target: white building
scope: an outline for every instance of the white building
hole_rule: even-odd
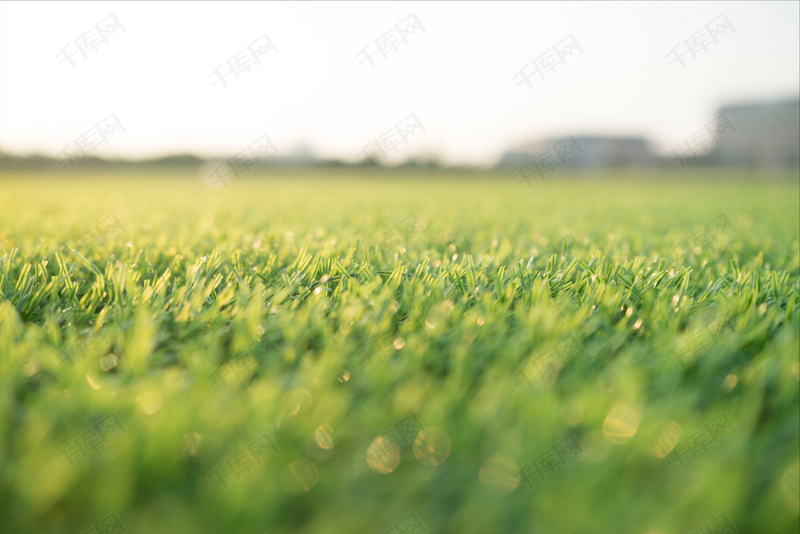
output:
[[[724,166],[765,167],[797,167],[800,163],[800,99],[787,100],[727,106],[721,108],[719,122],[727,120],[730,126],[726,128],[719,128],[717,146],[712,152],[711,162]]]
[[[608,168],[653,166],[659,162],[658,157],[653,153],[647,140],[640,137],[621,137],[580,135],[581,136],[568,136],[562,139],[552,138],[519,146],[505,153],[500,163],[501,166],[520,166],[532,161],[546,161],[556,159],[561,167],[584,168]],[[562,145],[567,150],[558,150]]]

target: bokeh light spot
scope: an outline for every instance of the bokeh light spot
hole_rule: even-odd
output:
[[[92,388],[96,390],[100,389],[101,387],[100,385],[95,382],[89,374],[87,374],[86,377],[87,381]]]
[[[450,454],[451,448],[451,441],[447,433],[443,430],[437,427],[430,427],[422,430],[417,435],[413,445],[413,449],[416,459],[421,463],[428,466],[437,466],[444,462]]]
[[[731,391],[737,385],[738,379],[736,374],[728,374],[724,379],[722,383],[722,388],[726,393]]]
[[[367,451],[367,463],[372,470],[380,474],[388,474],[395,470],[400,461],[400,449],[394,442],[382,436],[378,436],[370,445]]]
[[[623,444],[632,438],[636,434],[641,419],[641,415],[639,411],[631,406],[623,405],[619,405],[612,408],[608,414],[603,424],[603,434],[609,442],[616,444]]]
[[[593,431],[586,434],[581,440],[581,445],[584,452],[584,456],[589,462],[598,463],[604,460],[610,451],[611,445],[604,438],[599,431]]]
[[[23,366],[23,370],[26,376],[30,377],[38,373],[40,369],[38,362],[34,361],[29,361]]]
[[[116,367],[118,363],[118,359],[115,355],[110,353],[100,359],[100,366],[103,371],[108,371]]]
[[[285,421],[299,413],[301,409],[306,408],[312,404],[313,397],[309,391],[305,389],[296,389],[289,395],[283,408],[276,418],[276,424],[279,428]]]
[[[561,418],[565,425],[574,427],[581,423],[584,417],[584,407],[579,401],[571,401],[562,406],[561,411]]]
[[[320,448],[328,450],[334,448],[334,441],[332,433],[332,427],[327,423],[321,425],[316,429],[315,434],[315,440],[317,444]]]
[[[316,465],[308,459],[303,458],[292,462],[283,469],[280,476],[282,485],[289,494],[297,495],[308,491],[316,485],[318,478],[318,471]]]
[[[479,480],[484,484],[495,487],[503,491],[510,492],[516,489],[520,484],[519,468],[518,464],[510,457],[503,455],[493,455],[486,459],[482,465],[479,472]]]
[[[654,454],[659,458],[664,458],[672,451],[679,441],[682,431],[681,427],[675,421],[669,421],[663,425],[652,447]]]
[[[800,514],[800,462],[796,462],[786,470],[781,480],[781,487],[788,504],[795,514]]]
[[[161,409],[162,405],[162,396],[156,390],[147,390],[137,395],[137,402],[148,415],[153,415]]]

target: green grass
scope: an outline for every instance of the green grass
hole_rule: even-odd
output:
[[[388,531],[406,516],[425,525],[414,532],[491,533],[498,532],[675,534],[701,531],[722,514],[742,533],[796,533],[800,508],[800,366],[800,277],[798,177],[743,180],[724,172],[576,180],[561,176],[525,188],[504,175],[486,179],[440,175],[349,177],[344,170],[330,175],[289,173],[210,190],[189,176],[84,178],[0,174],[0,532],[81,533],[114,513],[130,533],[375,533]],[[112,212],[124,228],[101,237],[96,227]],[[704,226],[722,214],[733,227],[704,234]],[[219,466],[239,471],[216,485],[212,475]],[[709,241],[697,249],[683,241],[693,233]]]

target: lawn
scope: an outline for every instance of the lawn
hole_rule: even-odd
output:
[[[700,532],[787,533],[800,529],[800,190],[797,176],[700,170],[576,176],[563,173],[527,186],[505,175],[342,170],[279,171],[210,188],[192,174],[74,172],[71,176],[0,172],[0,531],[12,533],[452,533],[606,533],[677,534]]]

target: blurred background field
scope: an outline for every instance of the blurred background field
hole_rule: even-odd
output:
[[[800,461],[799,189],[796,173],[732,170],[569,172],[526,186],[501,173],[283,169],[212,187],[194,173],[86,172],[73,176],[3,172],[0,179],[0,509],[4,531],[70,533],[115,525],[119,532],[339,533],[344,532],[628,532],[658,534],[693,532],[792,532],[798,529]]]

